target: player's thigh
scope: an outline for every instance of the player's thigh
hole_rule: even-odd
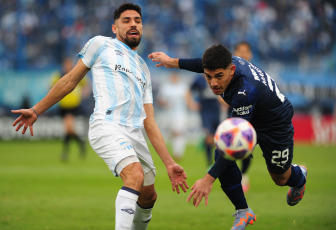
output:
[[[293,157],[293,144],[294,146],[293,140],[286,141],[278,143],[272,142],[273,141],[264,140],[260,141],[259,139],[259,145],[263,153],[263,156],[266,162],[268,171],[269,171],[272,176],[272,174],[281,176],[282,175],[286,173],[289,169],[291,165]]]
[[[130,130],[130,134],[129,138],[131,142],[134,149],[135,153],[141,164],[144,172],[144,186],[154,184],[155,176],[156,175],[154,163],[145,138],[144,137],[141,131],[142,130]],[[151,173],[148,172],[153,172]]]

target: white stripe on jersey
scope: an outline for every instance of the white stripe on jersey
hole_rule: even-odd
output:
[[[143,121],[146,116],[143,106],[144,103],[153,103],[152,91],[150,75],[147,65],[138,54],[123,43],[116,39],[100,36],[96,36],[89,41],[78,55],[86,66],[91,68],[93,77],[93,89],[95,101],[95,109],[90,119],[90,123],[96,120],[108,120],[119,124],[136,128],[143,127]]]

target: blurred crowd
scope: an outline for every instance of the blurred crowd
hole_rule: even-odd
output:
[[[335,2],[323,0],[245,0],[180,0],[144,0],[131,2],[139,4],[143,8],[144,38],[138,53],[143,56],[154,51],[164,51],[173,56],[188,57],[201,56],[206,48],[217,43],[221,43],[231,48],[238,42],[244,40],[249,42],[253,49],[255,62],[275,61],[307,65],[311,64],[307,59],[315,60],[335,52],[336,19]],[[121,3],[126,1],[116,0],[105,0],[95,1],[83,0],[79,1],[71,0],[0,0],[0,69],[39,69],[49,67],[59,66],[63,57],[77,54],[89,38],[96,35],[113,36],[111,30],[114,9]],[[330,56],[335,59],[335,54]]]

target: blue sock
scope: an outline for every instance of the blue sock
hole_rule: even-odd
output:
[[[291,165],[291,173],[290,177],[287,182],[286,185],[291,186],[289,187],[294,187],[298,188],[302,186],[303,186],[306,181],[304,174],[303,175],[302,171],[299,166],[295,165]]]
[[[231,161],[227,160],[227,166],[226,164],[227,169],[217,178],[220,180],[222,189],[228,197],[237,210],[240,209],[244,209],[248,208],[248,205],[242,188],[241,181],[242,177],[241,172],[238,167],[235,161]]]
[[[223,188],[222,186],[222,189],[228,197],[232,203],[235,207],[236,210],[240,209],[244,209],[248,208],[248,206],[244,194],[241,183],[237,184],[237,185],[230,188]]]

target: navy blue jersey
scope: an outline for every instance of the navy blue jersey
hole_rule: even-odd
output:
[[[269,171],[276,174],[281,174],[287,171],[291,164],[293,153],[293,137],[294,131],[291,119],[294,113],[292,105],[286,97],[281,93],[273,79],[258,67],[241,58],[233,56],[232,59],[233,63],[236,67],[233,78],[223,94],[221,96],[230,107],[229,112],[229,117],[240,117],[249,120],[256,130],[258,142],[262,150]],[[204,71],[202,67],[202,59],[199,58],[195,59],[179,59],[179,68],[200,73]],[[221,176],[225,169],[225,159],[221,157],[217,157],[215,163],[208,173],[215,178]]]
[[[239,57],[233,56],[232,59],[233,63],[236,67],[234,75],[232,80],[225,91],[221,96],[230,107],[229,110],[229,117],[241,117],[250,121],[257,133],[258,137],[261,137],[266,132],[270,138],[274,139],[287,137],[291,139],[287,134],[291,126],[291,120],[294,114],[292,105],[289,101],[280,91],[272,78],[260,68]],[[196,72],[203,72],[202,63],[202,59],[199,58],[195,59],[180,59],[179,64],[180,68]]]
[[[292,105],[289,101],[281,92],[272,78],[260,68],[239,57],[234,56],[232,59],[236,69],[232,80],[222,96],[226,103],[230,105],[229,116],[232,117],[241,117],[250,121],[259,135],[266,133],[273,139],[290,137],[286,133],[292,124],[291,120],[294,114]]]

